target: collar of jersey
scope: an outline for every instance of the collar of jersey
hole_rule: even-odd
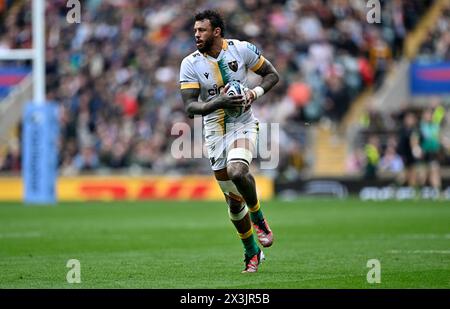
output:
[[[206,53],[206,52],[202,54],[207,58],[212,59],[217,61],[221,58],[220,56],[222,53],[222,51],[221,51],[218,56],[219,57],[215,58]],[[223,37],[222,42],[222,50],[225,51],[228,49],[228,42]]]

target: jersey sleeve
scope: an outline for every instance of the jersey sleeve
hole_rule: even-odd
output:
[[[194,70],[193,65],[186,57],[182,62],[181,64],[180,71],[180,88],[183,89],[198,89],[200,88],[200,84],[196,74]]]
[[[240,45],[240,52],[242,56],[247,67],[251,70],[255,72],[256,71],[261,67],[264,62],[265,58],[262,56],[260,51],[254,44],[244,41],[242,41]]]

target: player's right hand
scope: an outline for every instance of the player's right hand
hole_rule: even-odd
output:
[[[229,108],[231,109],[236,108],[243,107],[245,103],[245,97],[242,95],[235,95],[231,96],[227,95],[227,92],[230,86],[228,84],[223,88],[221,90],[218,99],[220,102],[220,108],[228,109]]]

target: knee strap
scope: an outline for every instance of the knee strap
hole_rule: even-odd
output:
[[[241,162],[249,166],[252,161],[253,155],[251,151],[245,148],[241,148],[237,147],[239,148],[233,148],[228,152],[227,159],[227,164],[231,162]]]
[[[225,194],[229,196],[231,192],[233,195],[237,195],[242,198],[242,197],[234,183],[230,180],[222,181],[218,180],[219,185],[223,192]]]

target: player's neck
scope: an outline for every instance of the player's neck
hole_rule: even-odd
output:
[[[216,58],[219,56],[222,49],[223,43],[224,38],[219,38],[216,40],[214,40],[214,42],[212,45],[210,50],[206,52],[208,55],[214,58]]]

